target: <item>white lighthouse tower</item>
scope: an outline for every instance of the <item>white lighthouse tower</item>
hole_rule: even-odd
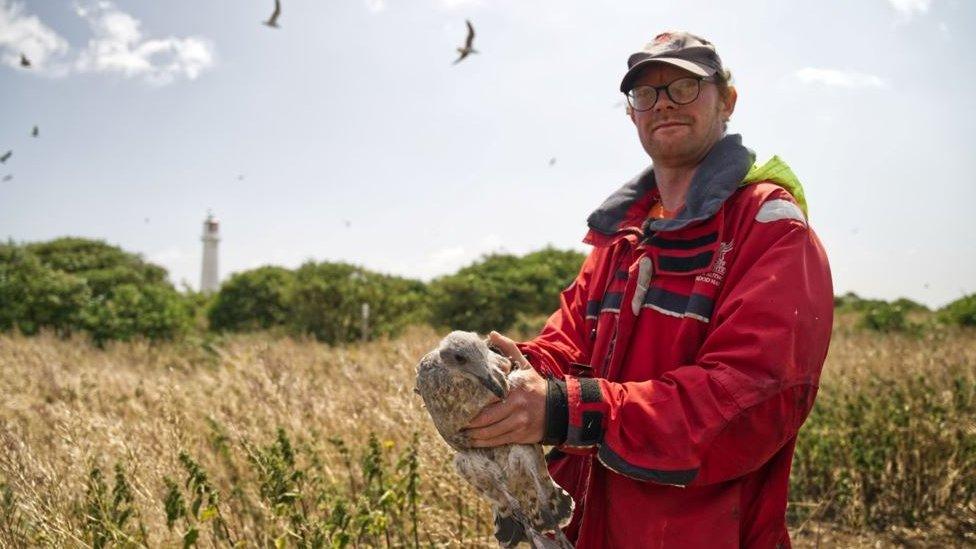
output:
[[[208,215],[203,224],[203,233],[202,237],[203,247],[202,266],[200,290],[202,293],[209,294],[216,292],[219,288],[218,275],[218,256],[219,230],[219,223],[212,213],[208,211]]]

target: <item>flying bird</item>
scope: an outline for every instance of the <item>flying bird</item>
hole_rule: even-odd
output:
[[[20,66],[26,68],[28,68],[32,66],[32,64],[30,60],[24,55],[26,54],[21,53],[20,58]]]
[[[487,343],[472,332],[453,331],[442,340],[437,348],[422,357],[418,365],[415,391],[421,396],[438,432],[457,453],[454,460],[456,470],[480,495],[491,503],[496,527],[495,537],[503,547],[514,547],[524,540],[534,547],[551,548],[572,548],[560,528],[568,523],[572,515],[573,499],[549,477],[541,444],[514,444],[488,448],[470,448],[466,434],[463,430],[485,405],[506,397],[511,389],[525,383],[529,370],[521,367],[513,367],[513,362],[490,348]],[[543,535],[549,531],[554,532],[555,541]]]
[[[8,174],[4,176],[2,180],[4,182],[8,182],[12,180],[13,178],[13,174]]]
[[[244,176],[245,175],[241,174],[237,176],[237,180],[239,181],[243,181],[244,180]]]
[[[5,163],[12,155],[12,150],[9,150],[1,156],[0,157],[0,163]]]
[[[480,53],[473,48],[473,42],[475,35],[474,29],[470,21],[466,19],[466,24],[468,31],[464,47],[458,47],[457,49],[459,56],[454,62],[455,65],[464,59],[469,55],[473,53]]]
[[[275,0],[275,6],[273,12],[268,20],[262,23],[268,26],[274,28],[279,28],[277,22],[281,12],[280,0]]]
[[[351,222],[348,220],[343,220],[345,227],[348,228],[351,226]]]
[[[39,129],[37,125],[34,125],[31,134],[31,136],[35,138],[39,137]]]
[[[556,162],[556,158],[555,157],[551,157],[548,163],[550,167],[551,166],[554,166]]]

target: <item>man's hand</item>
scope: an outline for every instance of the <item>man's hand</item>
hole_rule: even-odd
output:
[[[547,381],[533,369],[512,340],[494,331],[489,334],[490,343],[512,360],[516,368],[523,369],[524,383],[517,387],[512,387],[506,399],[489,404],[475,417],[465,430],[473,447],[490,447],[515,443],[535,444],[541,442],[545,431],[545,420]]]

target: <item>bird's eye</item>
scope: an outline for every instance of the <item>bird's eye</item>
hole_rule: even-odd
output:
[[[455,353],[454,358],[457,363],[462,364],[466,363],[466,357],[461,354],[457,353]]]

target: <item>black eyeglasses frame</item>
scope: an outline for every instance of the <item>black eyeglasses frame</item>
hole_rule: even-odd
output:
[[[714,82],[714,77],[687,76],[683,76],[661,86],[655,86],[645,85],[633,87],[625,93],[627,102],[631,109],[637,112],[645,112],[654,108],[660,98],[662,89],[666,93],[670,101],[677,105],[684,105],[692,103],[697,100],[700,95],[702,82]],[[698,88],[694,97],[688,101],[682,102],[677,101],[672,95],[669,87],[680,80],[692,79],[697,82]],[[655,90],[655,99],[649,107],[642,109],[637,109],[634,105],[634,101],[630,94],[637,88],[649,88]]]

